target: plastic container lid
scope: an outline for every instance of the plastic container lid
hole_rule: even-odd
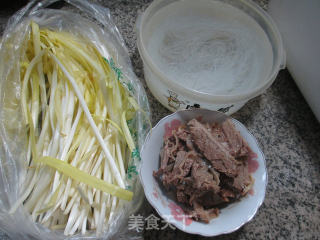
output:
[[[285,68],[285,54],[280,33],[270,16],[256,4],[250,1],[240,0],[201,0],[197,1],[187,0],[182,1],[160,0],[152,3],[142,15],[138,22],[138,47],[144,63],[171,89],[185,96],[189,96],[195,99],[217,103],[225,103],[246,101],[260,94],[270,86],[281,68]]]

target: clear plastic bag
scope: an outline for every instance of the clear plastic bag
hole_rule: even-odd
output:
[[[26,169],[24,165],[26,153],[27,131],[25,126],[22,122],[22,113],[20,103],[20,74],[18,70],[20,66],[19,58],[25,48],[24,38],[30,31],[29,23],[31,19],[40,26],[55,30],[62,30],[83,36],[91,41],[105,58],[111,60],[122,73],[121,82],[136,100],[142,110],[137,112],[134,119],[129,125],[137,147],[135,154],[131,154],[129,165],[134,171],[127,173],[126,184],[135,193],[132,202],[121,202],[122,206],[116,214],[113,222],[107,231],[98,238],[108,239],[112,237],[138,239],[140,236],[127,230],[128,216],[139,209],[144,199],[144,195],[137,175],[140,162],[139,150],[149,129],[148,121],[149,113],[149,107],[146,95],[143,87],[133,72],[127,50],[123,40],[117,28],[112,21],[109,10],[88,1],[80,0],[64,0],[71,5],[73,9],[63,10],[48,9],[47,7],[59,0],[30,1],[30,3],[11,17],[5,30],[0,46],[0,135],[1,139],[0,156],[0,229],[5,232],[13,239],[96,239],[95,232],[89,232],[85,235],[78,234],[70,237],[63,236],[63,231],[53,231],[33,221],[21,205],[13,215],[9,214],[9,210],[21,193],[20,185],[24,181]]]

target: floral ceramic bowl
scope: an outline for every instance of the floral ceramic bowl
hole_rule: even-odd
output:
[[[168,222],[184,232],[206,236],[214,236],[232,232],[238,229],[253,218],[264,199],[267,182],[267,175],[265,159],[263,154],[258,145],[257,141],[247,129],[241,123],[234,119],[231,119],[236,128],[247,142],[255,154],[253,158],[249,160],[249,171],[255,180],[253,188],[247,195],[236,202],[230,204],[226,207],[222,208],[218,217],[213,219],[208,223],[198,222],[188,217],[176,201],[168,196],[166,192],[160,187],[158,182],[153,175],[153,171],[157,171],[159,167],[160,155],[160,151],[163,145],[164,135],[181,124],[186,122],[194,118],[201,117],[204,122],[220,122],[226,119],[226,115],[219,112],[202,109],[193,109],[191,110],[184,110],[176,112],[162,119],[158,123],[152,130],[147,137],[144,145],[141,151],[142,164],[140,170],[140,178],[146,196],[151,205],[155,208],[159,215]]]

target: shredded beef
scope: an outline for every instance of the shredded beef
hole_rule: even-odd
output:
[[[246,142],[242,137],[239,132],[239,131],[236,130],[234,124],[233,125],[231,121],[226,121],[222,123],[222,130],[225,135],[230,147],[230,153],[231,155],[239,157],[246,156],[249,154],[250,150],[250,148]]]
[[[196,201],[194,201],[193,204],[193,210],[188,213],[196,220],[199,220],[205,222],[205,223],[209,223],[209,221],[213,218],[217,217],[219,213],[219,209],[218,208],[204,209],[204,207]]]
[[[219,142],[212,133],[210,128],[206,128],[205,126],[195,119],[192,119],[188,124],[195,143],[201,152],[210,161],[214,168],[221,172],[222,172],[229,176],[235,177],[237,174],[237,163],[235,159],[229,152],[226,146]]]
[[[194,181],[193,185],[196,190],[203,192],[212,191],[215,193],[219,192],[220,189],[218,185],[219,183],[214,180],[214,178],[213,174],[209,171],[208,172],[208,167],[206,163],[202,160],[198,158],[197,160],[193,162],[191,176],[193,177]]]
[[[247,163],[246,163],[239,165],[237,169],[238,173],[237,177],[235,177],[233,183],[233,187],[238,190],[240,194],[244,194],[245,192],[246,187],[251,183],[251,179],[249,174],[248,169]]]
[[[216,123],[210,124],[193,119],[185,125],[180,126],[177,130],[173,131],[171,136],[164,138],[164,145],[160,155],[160,168],[153,174],[167,191],[172,191],[176,199],[193,219],[208,223],[213,218],[218,216],[219,212],[219,206],[236,200],[247,193],[252,185],[253,181],[248,171],[248,159],[251,149],[230,120],[225,121],[221,124]]]
[[[189,151],[195,150],[191,136],[190,132],[184,127],[180,127],[176,133],[177,137],[185,144],[188,150],[191,150]]]

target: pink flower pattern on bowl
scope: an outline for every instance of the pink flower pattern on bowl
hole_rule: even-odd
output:
[[[173,119],[171,122],[165,123],[165,131],[164,138],[169,137],[172,135],[172,131],[175,130],[177,130],[181,124],[181,121],[177,119]]]
[[[155,192],[154,190],[153,195],[157,200],[159,197],[158,192],[156,191]]]
[[[175,203],[171,201],[170,200],[168,207],[170,208],[171,212],[171,214],[175,220],[180,221],[182,221],[183,224],[187,226],[191,224],[192,223],[192,219],[187,215],[186,215],[181,207]]]
[[[253,152],[251,152],[250,156],[249,154],[248,165],[248,170],[251,175],[253,173],[256,172],[259,167],[259,162],[257,160],[258,156],[257,153]]]

